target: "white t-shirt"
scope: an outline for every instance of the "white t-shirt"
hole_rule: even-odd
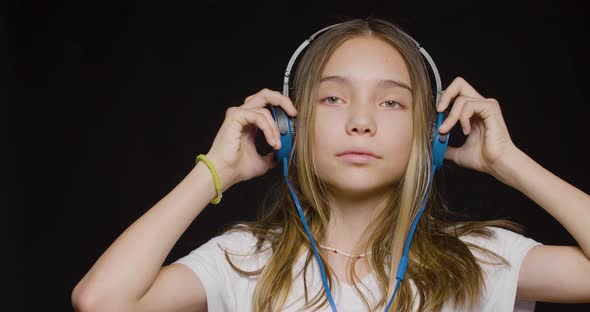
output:
[[[257,281],[257,276],[251,277],[242,276],[230,267],[220,246],[237,253],[246,254],[252,250],[257,240],[250,233],[242,231],[233,231],[213,238],[187,255],[173,262],[186,265],[198,276],[204,287],[207,298],[208,311],[251,311],[253,295]],[[461,241],[467,241],[495,252],[510,262],[512,266],[500,265],[490,265],[478,262],[483,268],[486,286],[478,305],[476,311],[510,311],[521,312],[534,311],[535,302],[516,299],[516,293],[519,271],[522,260],[530,248],[541,243],[511,231],[494,227],[489,227],[495,235],[488,240],[472,235],[461,237]],[[338,311],[365,311],[366,307],[354,288],[346,283],[335,283],[331,291]],[[303,295],[303,278],[301,274],[306,255],[302,255],[296,262],[293,269],[295,280],[283,311],[301,311],[304,304]],[[261,268],[270,256],[272,251],[268,250],[251,256],[231,256],[233,263],[243,270],[250,271]],[[317,264],[314,256],[307,271],[308,294],[312,298],[323,287]],[[363,278],[362,282],[375,294],[380,294],[376,276],[371,274]],[[470,248],[475,257],[497,263],[499,260],[476,249]],[[443,306],[443,312],[457,311],[450,301]],[[370,301],[374,302],[369,292],[359,287]],[[410,284],[414,294],[416,294],[414,286],[410,279]],[[328,303],[324,311],[332,311]]]

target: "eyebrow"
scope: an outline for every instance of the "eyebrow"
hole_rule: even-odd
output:
[[[380,86],[389,87],[401,87],[413,92],[411,88],[411,87],[404,83],[396,80],[388,79],[384,79],[379,81],[378,85]],[[352,84],[351,80],[345,77],[341,76],[325,76],[320,79],[320,83],[327,81],[334,81],[334,82],[351,86]]]

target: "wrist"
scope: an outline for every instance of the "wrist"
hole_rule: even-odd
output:
[[[220,158],[219,158],[214,155],[207,153],[206,156],[213,164],[218,175],[221,183],[221,189],[223,193],[230,187],[239,181],[235,172],[235,171]]]
[[[525,166],[526,161],[529,159],[527,155],[515,146],[513,148],[506,152],[504,156],[500,158],[491,171],[493,176],[498,180],[507,185],[514,187],[516,186],[518,179],[519,170],[522,170]]]

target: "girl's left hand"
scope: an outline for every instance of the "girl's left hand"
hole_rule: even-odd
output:
[[[460,166],[487,173],[495,176],[498,171],[502,159],[517,149],[511,139],[500,109],[499,102],[492,98],[484,98],[470,85],[464,79],[457,77],[442,94],[437,109],[438,113],[444,111],[454,98],[454,103],[448,116],[441,125],[439,133],[443,134],[448,133],[455,124],[460,121],[464,134],[468,136],[463,146],[456,148],[448,145],[445,158]]]

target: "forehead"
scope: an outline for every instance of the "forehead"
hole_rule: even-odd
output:
[[[345,76],[350,78],[355,81],[368,81],[388,79],[401,82],[411,87],[409,72],[403,58],[399,52],[390,44],[381,39],[367,36],[350,38],[342,43],[333,53],[329,58],[324,68],[322,76]]]

